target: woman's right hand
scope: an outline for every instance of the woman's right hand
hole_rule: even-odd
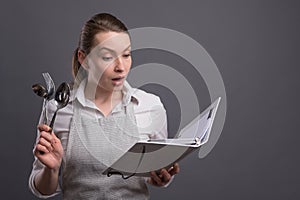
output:
[[[35,147],[34,154],[47,168],[54,170],[59,170],[62,161],[63,153],[63,148],[60,139],[55,136],[54,132],[50,132],[51,128],[45,124],[41,124],[37,126],[40,132],[40,137]]]

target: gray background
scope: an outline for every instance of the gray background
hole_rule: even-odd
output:
[[[1,199],[35,199],[26,186],[33,159],[32,150],[35,139],[35,130],[41,106],[41,99],[35,96],[31,90],[31,84],[43,81],[41,73],[47,71],[52,75],[56,83],[72,79],[70,71],[72,53],[77,44],[79,31],[84,21],[94,14],[100,12],[109,12],[119,17],[130,28],[149,26],[165,27],[179,31],[188,35],[199,42],[208,52],[216,63],[222,75],[226,89],[228,101],[227,119],[221,136],[213,151],[205,158],[199,161],[196,152],[181,162],[181,172],[167,189],[151,187],[152,199],[204,199],[208,200],[223,199],[299,199],[300,176],[299,137],[299,96],[300,82],[299,78],[300,10],[300,1],[223,0],[187,1],[111,1],[49,1],[28,0],[24,1],[2,1],[0,6],[1,42],[0,67],[1,143],[0,147],[1,159],[1,194]],[[150,62],[156,62],[189,69],[187,63],[174,55],[164,52],[147,50],[134,53],[134,65]],[[174,107],[175,111],[169,119],[171,131],[177,131],[178,105],[175,100],[165,101],[173,95],[166,88],[156,87],[168,109]],[[208,94],[204,82],[199,78],[199,92],[203,91],[201,104],[208,105]],[[154,86],[145,86],[145,89],[153,90]]]

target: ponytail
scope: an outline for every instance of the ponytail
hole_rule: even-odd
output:
[[[77,47],[73,53],[72,62],[72,70],[73,78],[75,79],[78,73],[79,69],[81,65],[78,60],[78,53],[79,47]]]
[[[78,55],[79,47],[77,47],[73,53],[72,62],[72,72],[74,80],[72,86],[74,88],[78,87],[83,79],[87,77],[87,73],[85,69],[81,67],[81,65],[78,59]]]

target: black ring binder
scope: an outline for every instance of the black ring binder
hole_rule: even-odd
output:
[[[127,176],[125,176],[122,172],[118,171],[109,170],[107,174],[108,178],[109,177],[113,175],[122,175],[120,176],[124,179],[127,179],[135,175],[140,165],[146,151],[146,147],[144,144],[142,150],[141,154],[142,153],[137,166],[134,173],[131,174]]]

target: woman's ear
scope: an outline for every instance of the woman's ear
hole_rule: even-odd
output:
[[[88,69],[87,61],[86,58],[86,54],[80,50],[78,50],[77,54],[79,63],[80,63],[82,67],[86,70]]]

